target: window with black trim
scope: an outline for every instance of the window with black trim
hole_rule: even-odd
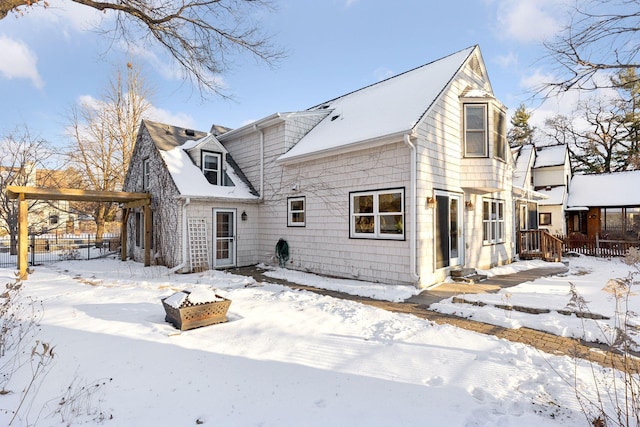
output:
[[[552,221],[552,214],[550,213],[539,213],[539,225],[551,225]]]
[[[150,167],[149,160],[150,159],[146,158],[143,161],[142,165],[143,171],[143,175],[142,190],[145,191],[149,189],[150,171]]]
[[[488,244],[500,243],[504,241],[505,231],[505,206],[504,201],[500,200],[483,199],[483,243]]]
[[[222,185],[222,157],[221,153],[210,152],[202,151],[201,154],[202,158],[201,159],[202,171],[205,176],[210,184],[217,185]]]
[[[350,193],[350,238],[388,239],[404,240],[405,236],[404,227],[404,188]]]
[[[464,104],[464,153],[465,157],[487,157],[487,108],[487,104]]]
[[[295,227],[304,227],[306,224],[305,212],[306,208],[306,202],[305,197],[295,197],[291,198],[288,198],[288,226]]]

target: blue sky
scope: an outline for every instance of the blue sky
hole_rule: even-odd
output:
[[[91,9],[62,0],[50,0],[52,8],[34,10],[21,17],[9,16],[0,22],[0,132],[25,124],[34,132],[59,145],[64,145],[68,111],[83,97],[100,97],[117,67],[124,71],[127,60],[141,67],[144,79],[153,89],[154,120],[207,131],[213,123],[234,128],[277,112],[301,110],[393,75],[424,64],[475,44],[480,46],[496,96],[512,111],[522,102],[528,102],[527,89],[548,72],[539,61],[544,52],[540,43],[555,34],[564,23],[565,9],[572,0],[467,0],[461,1],[389,0],[275,0],[277,12],[259,14],[264,29],[274,35],[274,42],[290,52],[274,69],[245,54],[234,57],[235,67],[220,77],[233,100],[214,98],[203,101],[197,91],[181,78],[161,52],[145,48],[145,57],[125,52],[102,35],[86,28],[100,16]],[[535,120],[540,122],[554,111],[550,106],[536,107]]]

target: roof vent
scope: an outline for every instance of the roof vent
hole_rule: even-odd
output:
[[[336,115],[331,117],[331,121],[334,121],[340,117],[340,115]]]
[[[187,136],[195,136],[195,131],[190,129],[185,129],[185,131],[184,131]]]

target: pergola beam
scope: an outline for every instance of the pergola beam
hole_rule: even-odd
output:
[[[119,192],[114,192],[59,188],[48,188],[21,186],[6,186],[6,192],[10,200],[19,200],[18,213],[18,266],[20,279],[25,280],[28,276],[28,200],[56,200],[98,202],[113,202],[122,204],[124,209],[121,239],[121,255],[123,262],[126,258],[126,222],[128,218],[130,209],[134,207],[142,207],[144,211],[144,236],[145,242],[144,253],[145,266],[150,266],[151,219],[151,195],[147,193]]]

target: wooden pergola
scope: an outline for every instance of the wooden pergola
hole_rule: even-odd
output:
[[[20,279],[27,279],[28,257],[28,200],[56,200],[98,202],[114,202],[122,204],[123,214],[121,232],[121,260],[126,260],[127,249],[126,245],[127,239],[127,220],[131,209],[141,207],[144,211],[144,266],[150,266],[151,226],[151,214],[150,210],[151,196],[147,193],[97,191],[59,188],[46,188],[23,186],[7,186],[6,191],[9,199],[19,200],[18,213],[18,266]]]

